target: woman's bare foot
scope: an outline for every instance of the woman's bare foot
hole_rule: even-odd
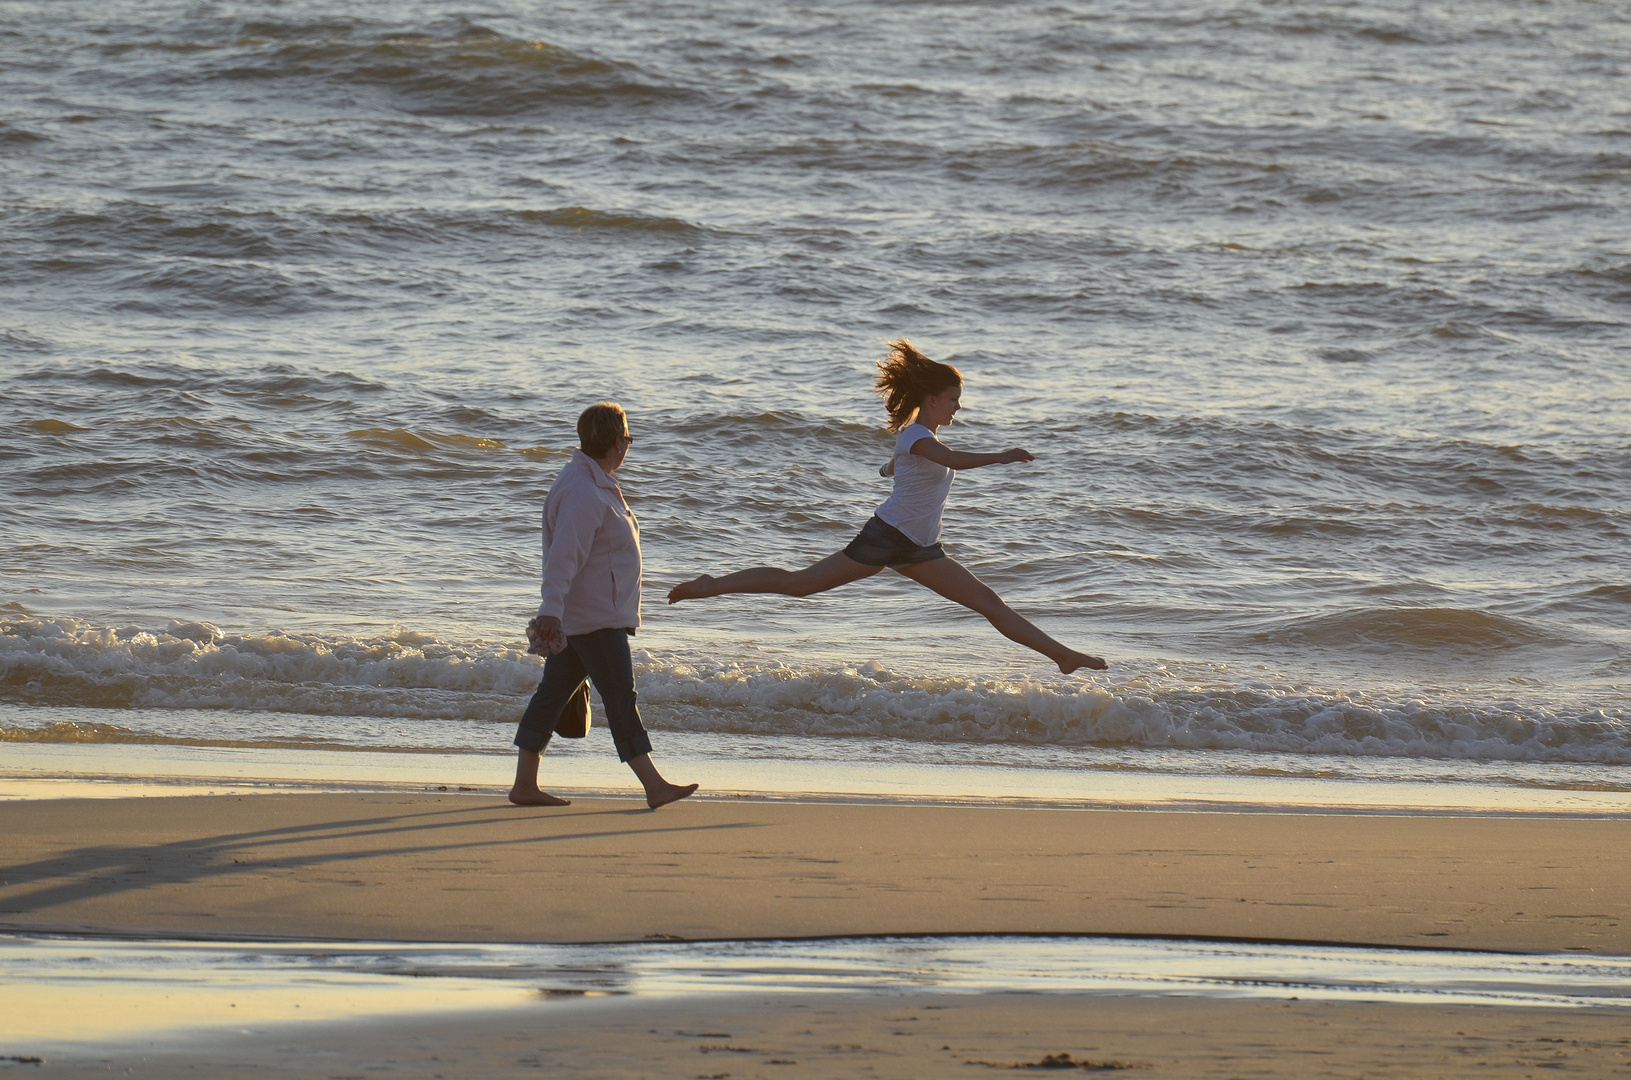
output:
[[[541,753],[520,749],[518,753],[515,779],[507,797],[512,804],[526,806],[570,806],[570,800],[561,799],[541,790],[536,782],[541,761]]]
[[[712,595],[707,589],[715,581],[711,575],[703,574],[696,578],[679,584],[672,588],[668,596],[668,603],[674,604],[684,600],[704,597]]]
[[[692,795],[698,788],[698,784],[675,785],[663,778],[648,753],[628,759],[627,763],[642,783],[649,807],[653,810]]]
[[[1103,658],[1078,652],[1072,650],[1065,658],[1057,661],[1061,673],[1069,674],[1082,667],[1086,667],[1095,670],[1103,670],[1108,667],[1107,663]]]
[[[512,804],[527,806],[570,806],[571,800],[556,797],[535,787],[525,790],[513,786],[508,795],[508,799]]]
[[[676,785],[665,782],[659,788],[647,787],[646,792],[648,806],[653,810],[689,796],[698,790],[698,784],[694,783],[687,785]]]

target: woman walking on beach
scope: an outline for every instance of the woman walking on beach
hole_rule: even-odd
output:
[[[543,578],[539,611],[527,627],[530,652],[546,656],[542,680],[524,713],[513,741],[519,750],[515,780],[508,799],[519,805],[563,806],[570,802],[541,791],[536,780],[543,751],[569,703],[577,699],[587,677],[600,694],[619,758],[630,766],[644,786],[648,806],[654,809],[693,794],[698,785],[673,785],[664,779],[650,759],[650,740],[638,713],[629,641],[640,622],[641,560],[638,523],[623,498],[615,476],[633,442],[622,407],[602,401],[584,411],[576,423],[581,445],[550,487],[543,513]]]
[[[938,429],[951,423],[959,408],[964,379],[956,367],[931,360],[904,339],[892,343],[874,386],[884,398],[889,430],[899,432],[893,457],[879,472],[894,479],[893,492],[846,548],[800,571],[758,566],[717,578],[705,574],[672,588],[669,603],[733,593],[774,593],[804,597],[873,575],[889,567],[987,618],[1001,634],[1046,656],[1067,674],[1081,667],[1104,669],[1105,660],[1067,648],[1010,608],[991,588],[945,552],[939,542],[943,509],[956,471],[992,465],[1034,461],[1034,455],[1021,448],[986,454],[953,451],[936,438]]]

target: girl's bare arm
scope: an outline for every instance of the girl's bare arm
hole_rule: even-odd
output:
[[[1021,448],[1014,448],[998,453],[972,453],[953,450],[933,438],[925,437],[912,444],[911,452],[943,466],[956,470],[972,469],[990,465],[1033,461],[1036,456]]]

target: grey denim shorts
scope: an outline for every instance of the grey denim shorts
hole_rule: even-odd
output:
[[[873,515],[843,553],[854,561],[871,566],[886,566],[895,567],[945,558],[946,554],[939,542],[926,546],[918,545],[899,530]]]

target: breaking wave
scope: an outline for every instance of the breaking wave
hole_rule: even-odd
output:
[[[1196,687],[1156,674],[1126,677],[1117,683],[901,674],[872,663],[832,670],[700,657],[659,658],[640,652],[637,667],[643,709],[653,728],[745,734],[883,738],[920,742],[1209,749],[1326,755],[1631,764],[1631,719],[1621,710],[1580,703],[1393,698],[1358,691],[1254,682]],[[374,638],[276,632],[233,635],[205,623],[172,622],[164,629],[99,626],[72,618],[0,617],[0,700],[19,704],[296,713],[319,716],[514,722],[538,677],[540,662],[512,642],[449,642],[400,627]],[[102,741],[131,738],[117,725],[49,725],[0,731],[0,741]],[[335,725],[334,741],[345,743],[343,725]]]
[[[395,630],[374,639],[282,633],[227,635],[209,623],[172,622],[163,630],[98,626],[72,618],[0,618],[0,699],[27,704],[128,708],[253,710],[323,715],[486,720],[514,719],[516,699],[534,687],[541,663],[518,648],[448,645],[415,631]]]

